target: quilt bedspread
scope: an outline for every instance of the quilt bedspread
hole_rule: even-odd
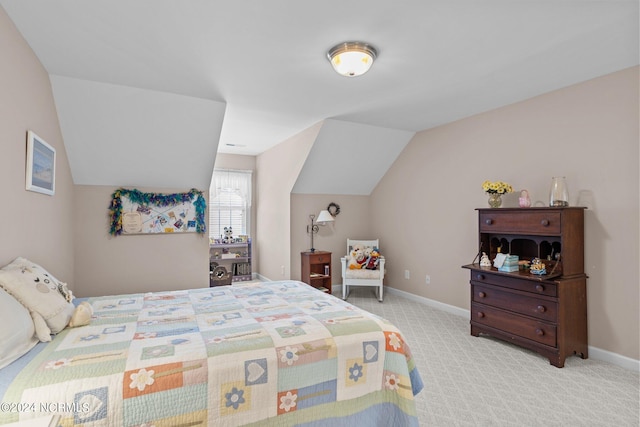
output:
[[[42,416],[43,412],[63,414],[62,425],[123,426],[209,426],[270,425],[395,426],[418,425],[413,398],[423,387],[408,346],[399,330],[387,321],[299,282],[283,281],[178,291],[89,298],[95,312],[90,325],[64,330],[20,373],[3,398],[3,407],[9,404],[20,411],[1,411],[0,421],[8,422]]]

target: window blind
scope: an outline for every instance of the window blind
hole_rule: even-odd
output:
[[[209,234],[210,238],[218,239],[224,236],[224,227],[232,227],[233,236],[244,235],[249,235],[250,226],[251,198],[251,171],[229,170],[215,169],[210,190],[209,213]]]

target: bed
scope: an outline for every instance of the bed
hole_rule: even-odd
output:
[[[297,281],[278,281],[176,291],[88,298],[94,312],[89,325],[61,330],[50,343],[40,344],[16,361],[0,370],[0,386],[15,375],[3,396],[0,423],[36,418],[53,412],[62,415],[61,425],[182,426],[237,426],[241,425],[272,426],[302,425],[307,426],[405,426],[418,425],[414,397],[424,387],[409,348],[400,331],[387,321]]]

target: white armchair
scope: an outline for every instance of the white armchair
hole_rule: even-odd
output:
[[[379,240],[359,240],[347,239],[347,255],[341,258],[343,299],[347,300],[351,286],[375,287],[376,296],[380,303],[383,301],[383,281],[385,273],[385,260],[383,256],[378,257],[377,265],[375,269],[361,268],[349,268],[349,262],[353,249],[359,247],[364,250],[368,249],[374,249],[379,250]]]

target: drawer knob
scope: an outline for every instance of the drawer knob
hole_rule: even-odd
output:
[[[545,219],[541,220],[541,225],[544,226],[548,226],[549,224],[550,223],[548,219]]]
[[[539,328],[535,330],[535,333],[539,336],[544,336],[544,331],[541,329]]]
[[[484,280],[485,278],[484,274],[478,274],[477,277],[478,280]]]
[[[492,225],[494,221],[492,220],[494,219],[489,218],[485,220],[485,223],[488,225]]]
[[[481,291],[481,292],[478,293],[478,295],[480,298],[484,298],[486,297],[486,293]]]
[[[482,312],[478,312],[478,314],[477,314],[479,318],[484,318],[485,316],[486,315]]]
[[[537,306],[537,311],[541,313],[547,312],[546,311],[546,307],[542,305],[538,305],[540,306]]]
[[[545,288],[544,287],[544,286],[539,284],[537,285],[536,286],[536,290],[539,292],[543,292]]]

